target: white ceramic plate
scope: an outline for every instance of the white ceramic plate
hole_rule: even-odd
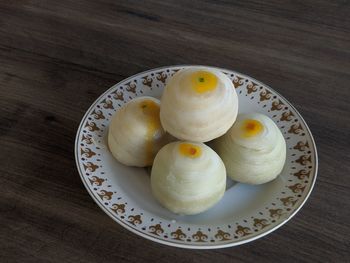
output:
[[[121,225],[134,233],[151,240],[172,246],[198,249],[219,248],[239,245],[259,238],[273,231],[288,221],[302,206],[310,194],[316,180],[317,168],[317,154],[313,138],[304,120],[293,106],[284,98],[268,86],[248,76],[230,70],[219,69],[232,80],[239,97],[239,112],[260,112],[272,118],[281,130],[287,143],[287,159],[283,170],[278,178],[267,184],[256,186],[241,184],[230,184],[222,200],[210,210],[195,216],[182,216],[174,214],[162,207],[152,196],[150,186],[150,179],[147,169],[128,167],[121,164],[113,158],[107,147],[106,136],[112,115],[125,103],[138,96],[148,95],[159,98],[168,79],[177,71],[188,66],[171,66],[151,70],[132,76],[111,87],[95,101],[86,113],[81,122],[76,136],[75,149],[76,164],[83,183],[91,196],[104,212]]]

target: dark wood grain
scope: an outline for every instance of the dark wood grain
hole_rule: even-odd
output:
[[[256,262],[350,262],[350,234],[350,4],[348,0],[336,1],[219,1],[149,1],[77,0],[55,1],[13,0],[0,2],[0,245],[0,262]],[[233,69],[256,78],[273,87],[290,100],[305,118],[314,135],[318,148],[320,162],[318,179],[312,195],[302,210],[286,225],[266,237],[245,245],[228,249],[200,251],[172,248],[145,240],[125,230],[102,212],[86,192],[76,171],[73,153],[74,138],[79,122],[88,106],[110,86],[128,76],[155,67],[176,64],[204,64]]]

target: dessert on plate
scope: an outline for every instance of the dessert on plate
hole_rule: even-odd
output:
[[[171,136],[165,132],[160,123],[159,112],[160,111],[159,100],[155,98],[145,96],[133,99],[116,112],[111,121],[108,133],[108,146],[113,156],[120,162],[126,165],[132,166],[143,167],[152,165],[154,157],[160,148],[171,141]]]
[[[108,135],[108,145],[113,156],[120,162],[129,166],[145,167],[153,165],[151,173],[151,187],[154,197],[165,207],[174,213],[188,215],[197,214],[205,211],[214,205],[223,197],[226,186],[226,175],[235,181],[250,184],[263,184],[276,178],[282,171],[286,157],[286,144],[281,132],[271,118],[259,113],[238,114],[238,98],[231,80],[224,74],[213,68],[199,66],[186,68],[177,72],[169,81],[164,90],[160,101],[152,97],[138,97],[128,102],[114,115],[110,124]],[[173,142],[175,137],[182,141]],[[202,142],[209,142],[210,147]]]
[[[187,140],[197,142],[206,142],[216,138],[224,134],[232,125],[236,118],[238,110],[238,98],[234,87],[231,80],[224,74],[214,68],[204,67],[191,67],[180,70],[170,79],[163,92],[161,100],[160,113],[160,117],[163,128],[172,135],[181,140]]]
[[[187,215],[197,214],[207,210],[218,202],[224,195],[226,184],[226,172],[225,167],[220,157],[210,148],[202,143],[178,142],[173,142],[163,147],[157,154],[152,168],[151,177],[151,185],[153,194],[158,201],[165,207],[175,213]]]
[[[286,157],[286,144],[283,135],[275,123],[268,117],[259,113],[249,113],[245,114],[239,114],[235,123],[225,135],[213,141],[212,146],[222,159],[226,167],[228,176],[232,179],[238,182],[252,184],[260,184],[268,182],[276,178],[282,172]]]

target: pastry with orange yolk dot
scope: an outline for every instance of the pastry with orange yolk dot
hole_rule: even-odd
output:
[[[215,68],[203,67],[188,67],[177,72],[169,81],[164,90],[161,100],[160,118],[163,128],[175,137],[181,140],[187,140],[197,142],[207,142],[224,134],[232,125],[237,117],[238,107],[238,98],[232,82],[227,76]]]
[[[242,128],[243,136],[246,137],[252,137],[257,135],[261,132],[263,131],[263,125],[259,121],[252,119],[248,119],[244,121],[241,127]]]
[[[163,147],[157,154],[152,168],[151,177],[151,182],[152,192],[155,198],[166,208],[175,213],[187,215],[197,214],[205,211],[216,204],[223,196],[226,186],[226,172],[224,164],[218,155],[210,148],[203,143],[183,142],[173,142]]]
[[[239,114],[235,123],[225,135],[215,140],[211,144],[222,159],[225,164],[229,178],[239,182],[251,184],[260,184],[268,182],[276,178],[282,172],[286,157],[286,144],[283,136],[281,132],[274,122],[268,117],[259,113],[251,113],[247,114]]]
[[[159,100],[152,97],[139,97],[127,103],[114,115],[109,128],[108,137],[108,142],[109,148],[113,156],[120,162],[126,165],[141,167],[149,166],[152,165],[154,158],[159,149],[167,143],[171,141],[171,136],[165,132],[161,125],[159,114],[160,111]]]

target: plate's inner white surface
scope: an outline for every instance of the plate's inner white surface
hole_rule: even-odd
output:
[[[227,182],[228,188],[219,203],[207,211],[197,215],[186,216],[174,214],[161,206],[152,195],[150,184],[150,176],[146,169],[142,168],[127,167],[114,159],[108,149],[106,138],[108,129],[106,129],[104,133],[103,139],[99,141],[104,147],[103,159],[109,164],[106,168],[109,175],[111,185],[119,185],[122,189],[125,195],[142,209],[165,220],[180,223],[200,225],[219,225],[229,221],[238,221],[249,216],[257,211],[262,209],[269,204],[280,191],[286,183],[283,177],[284,171],[289,169],[286,163],[281,175],[271,182],[261,185],[250,185],[238,183],[233,183],[229,178]],[[241,104],[239,110],[240,113],[260,111],[257,107],[255,110],[253,105]]]

